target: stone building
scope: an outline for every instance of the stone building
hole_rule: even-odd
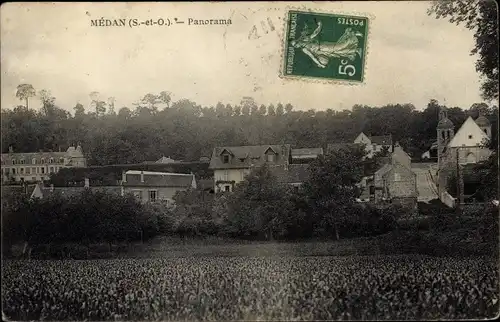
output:
[[[1,157],[2,179],[2,183],[15,182],[35,182],[48,180],[52,173],[57,173],[61,168],[83,167],[87,167],[87,162],[83,152],[82,148],[79,144],[77,147],[71,146],[64,152],[42,152],[44,151],[29,153],[15,153],[11,146],[8,153],[2,153]]]

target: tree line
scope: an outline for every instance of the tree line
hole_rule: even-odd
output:
[[[289,103],[281,104],[259,105],[252,97],[244,97],[239,105],[224,104],[220,102],[214,107],[203,106],[184,98],[172,103],[170,92],[164,91],[158,94],[148,93],[136,103],[133,108],[123,107],[115,112],[115,99],[101,100],[97,92],[91,92],[91,104],[86,108],[81,104],[76,104],[72,114],[58,106],[54,97],[46,90],[36,91],[30,84],[23,84],[18,87],[17,97],[25,104],[11,109],[3,109],[1,113],[2,131],[2,152],[6,153],[11,145],[15,152],[35,152],[41,150],[64,151],[69,145],[81,144],[90,165],[130,164],[156,160],[163,155],[179,160],[194,161],[203,156],[209,157],[214,146],[273,144],[289,143],[296,147],[325,147],[328,143],[351,142],[362,131],[369,135],[391,135],[416,159],[431,146],[436,137],[439,109],[445,107],[436,100],[430,100],[426,108],[420,112],[411,104],[393,104],[377,107],[354,105],[351,110],[337,111],[333,109],[322,111],[297,109]],[[492,134],[497,135],[498,107],[477,103],[466,109],[455,107],[448,108],[448,116],[454,123],[457,129],[469,115],[475,118],[482,112],[489,118],[493,126]],[[42,109],[37,111],[29,107],[29,103],[35,96],[42,101]]]

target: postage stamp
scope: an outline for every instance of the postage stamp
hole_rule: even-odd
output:
[[[364,79],[365,64],[369,21],[369,17],[344,15],[338,14],[289,10],[287,14],[287,18],[285,34],[285,47],[283,60],[282,73],[284,77],[314,78],[319,79],[362,83]]]

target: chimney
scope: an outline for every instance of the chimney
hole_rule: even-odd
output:
[[[89,188],[89,179],[87,178],[85,178],[85,188]]]
[[[126,180],[126,172],[124,171],[122,171],[122,183],[128,182]]]
[[[54,192],[54,186],[52,183],[50,186],[50,191],[51,193]]]
[[[141,175],[140,173],[141,177],[141,183],[144,183],[144,173],[141,169]]]

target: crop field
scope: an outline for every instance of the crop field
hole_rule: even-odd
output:
[[[458,259],[400,255],[396,256],[296,257],[201,257],[71,261],[4,261],[3,267],[2,304],[4,313],[11,319],[18,320],[209,320],[263,319],[272,320],[353,319],[453,319],[494,317],[499,309],[498,296],[498,270],[493,260],[484,258]]]

